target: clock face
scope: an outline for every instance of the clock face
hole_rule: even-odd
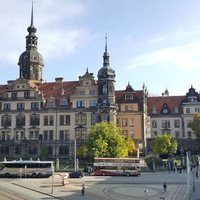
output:
[[[166,107],[164,110],[163,108],[163,113],[168,113],[168,109]]]

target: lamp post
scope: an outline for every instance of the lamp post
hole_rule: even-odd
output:
[[[193,177],[192,175],[193,179],[193,192],[195,192],[195,169],[193,165],[192,168],[192,173]]]
[[[76,161],[77,159],[76,146],[77,146],[76,143],[76,130],[75,128],[75,132],[74,145],[74,171],[77,171]]]

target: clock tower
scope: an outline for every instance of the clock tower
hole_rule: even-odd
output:
[[[105,51],[103,55],[103,66],[98,72],[98,104],[97,104],[99,116],[99,121],[101,122],[103,121],[116,123],[116,116],[117,106],[115,102],[115,71],[110,67],[109,58],[109,54],[107,50],[107,36],[105,39]]]
[[[34,26],[33,21],[33,6],[32,4],[31,20],[31,24],[27,29],[28,33],[29,33],[26,37],[26,50],[20,55],[18,64],[20,68],[20,78],[24,78],[28,80],[31,80],[42,81],[42,69],[44,65],[43,57],[42,56],[37,50],[37,42],[38,38],[35,34],[37,30]]]

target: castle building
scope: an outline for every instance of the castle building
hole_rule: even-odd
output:
[[[19,57],[18,66],[19,64],[19,77],[15,80],[9,81],[4,85],[0,85],[0,158],[6,157],[12,159],[24,158],[43,159],[47,159],[74,160],[74,146],[76,141],[77,146],[81,145],[87,136],[90,126],[98,122],[112,122],[122,124],[121,119],[125,123],[123,117],[125,111],[123,106],[127,106],[133,107],[133,110],[128,110],[128,114],[130,125],[130,130],[124,127],[123,134],[126,137],[130,137],[137,140],[143,144],[146,137],[144,122],[146,113],[146,95],[143,103],[143,91],[138,92],[130,91],[127,87],[125,91],[115,91],[115,71],[111,68],[109,60],[109,55],[107,47],[107,36],[105,40],[105,51],[103,55],[103,65],[99,70],[97,75],[98,79],[96,81],[93,73],[89,73],[87,68],[84,75],[78,77],[78,81],[64,81],[62,77],[57,77],[54,82],[44,82],[42,75],[44,64],[43,56],[38,52],[38,37],[35,35],[37,30],[34,25],[33,14],[33,8],[32,6],[31,19],[31,25],[27,28],[28,34],[26,37],[26,49]],[[120,105],[120,112],[118,112],[118,105],[116,101],[116,94]],[[128,95],[133,96],[132,100],[127,101]],[[131,116],[131,111],[138,114],[134,114],[137,119]],[[133,127],[137,125],[142,127],[139,128]],[[125,134],[128,130],[129,135]]]
[[[191,151],[195,153],[199,153],[200,149],[199,143],[196,136],[190,126],[193,119],[193,115],[198,112],[200,112],[200,94],[191,86],[186,94],[182,96],[170,96],[167,89],[164,94],[163,92],[162,96],[148,97],[148,115],[150,118],[150,126],[151,134],[150,138],[154,138],[156,136],[160,134],[166,133],[170,133],[179,143],[179,148],[183,148],[186,151]]]

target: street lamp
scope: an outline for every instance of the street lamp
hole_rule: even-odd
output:
[[[75,172],[77,170],[79,161],[78,162],[77,155],[77,138],[79,141],[83,139],[82,136],[83,133],[85,133],[87,128],[82,125],[78,125],[80,126],[75,127],[75,131],[74,146],[74,168]]]
[[[194,166],[192,166],[192,170],[193,180],[193,192],[195,192],[195,170]]]

